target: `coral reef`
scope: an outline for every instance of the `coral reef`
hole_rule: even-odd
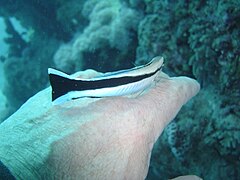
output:
[[[53,55],[57,48],[59,43],[58,41],[51,39],[45,39],[41,38],[42,41],[36,39],[37,43],[33,43],[33,45],[25,49],[22,57],[8,57],[4,65],[4,70],[6,79],[4,87],[4,92],[13,111],[17,109],[24,102],[30,97],[41,89],[43,89],[48,83],[48,79],[47,68],[53,64],[51,59],[53,59]]]
[[[222,107],[222,99],[221,95],[217,94],[213,86],[212,86],[207,89],[202,90],[198,96],[184,107],[176,118],[165,130],[163,134],[159,139],[153,152],[151,162],[149,174],[149,179],[154,179],[160,176],[162,177],[171,178],[179,175],[192,173],[198,175],[204,179],[237,179],[240,175],[239,169],[240,163],[240,153],[239,149],[240,145],[240,130],[238,121],[239,117],[229,112],[228,107]],[[165,157],[159,155],[164,153]]]
[[[49,36],[54,37],[60,40],[67,40],[69,39],[71,35],[68,31],[68,27],[60,23],[57,18],[57,8],[59,4],[57,1],[48,1],[48,2],[36,0],[25,0],[21,1],[15,0],[3,0],[1,1],[0,2],[0,16],[6,17],[7,18],[11,17],[15,17],[22,23],[23,27],[29,28],[33,28],[38,34],[44,33],[44,34]]]
[[[184,1],[152,1],[146,0],[146,14],[144,18],[140,23],[138,31],[138,35],[139,45],[137,49],[137,58],[136,63],[138,64],[147,59],[150,59],[157,54],[162,54],[167,60],[166,65],[166,69],[178,75],[183,74],[196,77],[201,82],[203,86],[214,83],[218,89],[219,88],[222,94],[228,93],[232,96],[239,96],[240,74],[240,67],[239,63],[240,57],[239,25],[240,17],[239,12],[240,2],[235,0],[227,1],[196,1],[188,3]]]
[[[238,147],[240,147],[240,132],[237,124],[240,117],[240,106],[239,102],[240,96],[240,58],[239,54],[240,45],[239,26],[240,18],[239,14],[240,6],[239,1],[234,0],[228,1],[169,1],[157,1],[145,0],[146,8],[145,10],[146,14],[140,23],[138,29],[138,36],[139,44],[137,48],[137,57],[136,64],[140,64],[150,58],[158,54],[162,54],[166,58],[165,69],[169,74],[176,75],[186,75],[197,78],[201,82],[203,89],[196,99],[186,107],[180,113],[173,123],[168,127],[156,146],[156,154],[153,152],[152,163],[148,178],[153,179],[159,177],[170,178],[179,175],[193,173],[205,178],[218,179],[238,179],[240,175],[239,167],[240,151]],[[203,159],[214,159],[214,163],[206,164]],[[166,159],[158,156],[163,153],[167,155]],[[175,168],[170,167],[166,162],[170,162]]]
[[[74,41],[68,44],[62,46],[56,54],[54,60],[57,67],[68,72],[76,71],[82,68],[96,67],[97,70],[105,71],[110,69],[115,69],[132,65],[129,61],[135,59],[136,37],[136,30],[141,17],[141,14],[134,10],[129,8],[119,1],[102,1],[90,0],[85,2],[82,13],[90,23],[84,28],[83,32],[78,33]],[[110,60],[110,58],[114,58],[114,60]]]
[[[187,130],[185,129],[181,131],[182,130],[179,130],[178,124],[174,121],[167,126],[166,130],[168,143],[174,156],[175,156],[177,160],[182,161],[186,160],[185,158],[186,154],[189,150],[191,146],[191,141],[190,143],[189,137],[187,133]]]
[[[6,79],[4,87],[4,92],[11,110],[10,113],[14,112],[19,106],[35,93],[46,86],[48,82],[47,73],[47,68],[52,65],[54,52],[56,51],[61,41],[70,40],[71,32],[67,26],[65,27],[60,23],[57,16],[58,2],[53,2],[29,1],[27,0],[21,1],[4,0],[0,2],[0,16],[4,17],[7,29],[6,30],[9,36],[4,40],[9,46],[9,52],[4,57],[4,71]],[[10,16],[16,18],[26,30],[25,34],[27,34],[30,38],[28,42],[25,41],[23,37],[24,35],[17,31],[10,20]]]
[[[236,82],[237,78],[232,76],[239,76],[239,57],[240,52],[239,50],[240,44],[238,40],[239,38],[239,32],[240,24],[239,26],[240,17],[239,13],[240,7],[240,2],[238,1],[231,0],[227,2],[225,1],[211,1],[200,4],[198,9],[194,9],[192,16],[194,20],[192,25],[189,30],[190,35],[188,41],[193,53],[190,59],[190,63],[193,67],[193,71],[194,75],[200,79],[203,83],[207,84],[215,82],[219,82],[218,86],[222,92],[223,91],[230,87],[233,87]],[[215,69],[214,73],[208,70],[210,69]],[[198,68],[200,66],[203,68]]]
[[[183,73],[183,71],[185,75],[191,76],[191,68],[188,63],[191,54],[188,42],[188,30],[191,24],[191,18],[188,13],[186,9],[187,3],[184,1],[178,1],[174,2],[168,1],[152,1],[146,0],[146,14],[140,24],[138,28],[138,38],[139,44],[137,48],[136,64],[141,64],[148,59],[150,59],[156,55],[161,54],[166,60],[165,64],[166,64],[165,70],[166,70],[173,75],[178,75]]]
[[[56,10],[56,18],[59,23],[64,27],[69,34],[75,34],[76,31],[80,31],[86,26],[88,22],[86,18],[81,13],[85,0],[67,0],[69,1],[61,0],[55,0],[55,3],[58,5],[54,7]]]
[[[9,37],[5,38],[4,40],[7,44],[12,45],[9,48],[8,52],[9,56],[20,56],[23,50],[27,47],[27,43],[23,38],[15,29],[12,23],[9,18],[5,18],[4,21],[6,25],[6,31],[8,35],[9,33]]]

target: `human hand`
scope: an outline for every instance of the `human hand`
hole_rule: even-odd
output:
[[[96,99],[87,98],[70,101],[57,106],[52,106],[49,88],[40,92],[23,105],[16,113],[0,125],[0,159],[9,169],[16,178],[21,179],[144,179],[147,174],[150,157],[153,145],[162,132],[164,128],[176,115],[183,104],[184,104],[199,91],[199,85],[195,80],[185,77],[180,77],[170,78],[162,72],[156,80],[155,85],[145,93],[136,97],[115,97]],[[94,74],[97,72],[90,71]]]

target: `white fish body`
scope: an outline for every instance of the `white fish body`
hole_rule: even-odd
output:
[[[53,104],[59,104],[69,100],[75,99],[83,97],[101,97],[118,96],[129,95],[135,93],[140,92],[150,87],[152,83],[157,75],[161,71],[163,64],[163,57],[154,57],[152,61],[145,65],[140,66],[129,69],[106,73],[101,76],[89,79],[75,78],[71,76],[57,70],[50,68],[48,70],[49,77],[52,88],[52,98]]]

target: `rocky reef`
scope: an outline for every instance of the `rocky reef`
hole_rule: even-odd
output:
[[[47,68],[54,67],[69,73],[89,68],[105,72],[130,67],[134,64],[140,64],[145,63],[153,57],[160,55],[165,58],[164,71],[173,76],[185,75],[196,78],[201,84],[202,89],[199,95],[184,107],[176,118],[165,131],[156,144],[152,155],[149,173],[147,179],[164,179],[186,174],[195,174],[205,179],[239,179],[240,175],[240,130],[239,126],[240,112],[240,23],[240,2],[236,0],[191,1],[169,0],[162,1],[148,0],[118,0],[114,1],[108,0],[68,1],[56,0],[49,2],[33,0],[1,0],[0,5],[0,16],[4,18],[9,36],[6,40],[9,46],[9,53],[4,58],[4,71],[6,78],[4,88],[4,95],[9,106],[8,114],[12,113],[31,96],[48,85]],[[23,34],[19,33],[9,18],[15,17],[27,31]]]

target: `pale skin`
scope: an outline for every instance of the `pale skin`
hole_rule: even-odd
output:
[[[17,179],[99,179],[120,180],[125,179],[138,180],[146,178],[148,170],[150,157],[153,146],[155,142],[162,132],[164,128],[176,115],[182,106],[199,91],[199,85],[196,81],[189,78],[183,77],[170,78],[162,72],[155,81],[152,87],[141,95],[129,97],[116,97],[97,99],[81,99],[70,101],[58,106],[52,106],[49,88],[39,93],[32,98],[16,113],[0,125],[0,159],[9,169]],[[87,72],[83,72],[81,75],[85,76]]]

